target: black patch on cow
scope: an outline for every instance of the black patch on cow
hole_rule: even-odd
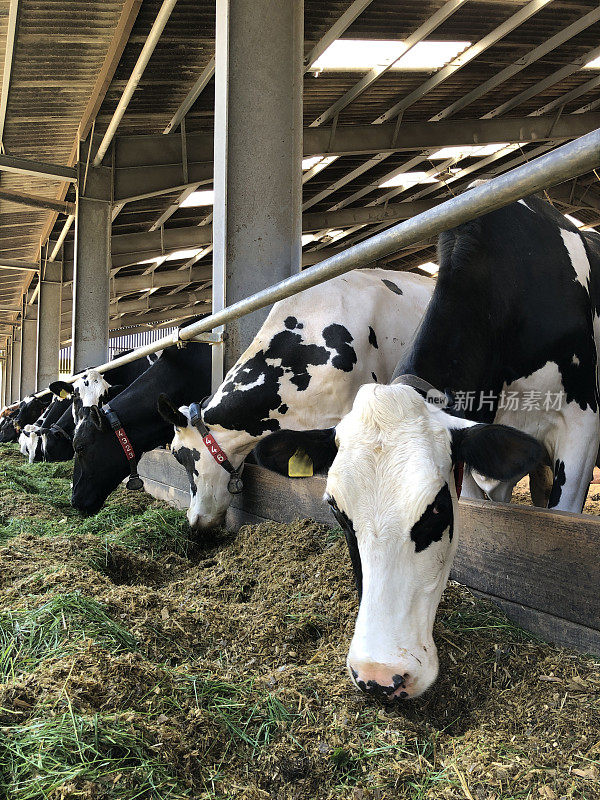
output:
[[[357,542],[356,534],[354,530],[352,521],[344,511],[340,510],[333,496],[327,494],[326,499],[336,520],[344,532],[345,537],[348,548],[353,570],[359,601],[359,605],[362,598],[363,581],[361,560]]]
[[[439,542],[448,528],[450,541],[453,537],[453,515],[452,500],[447,482],[427,507],[419,519],[413,526],[411,530],[411,540],[415,542],[415,552],[420,552],[424,550],[433,542]]]
[[[293,316],[289,316],[284,320],[284,324],[288,329],[292,330],[296,328],[298,323],[297,319]]]
[[[172,451],[175,458],[186,470],[190,484],[190,488],[192,496],[195,496],[197,492],[197,487],[194,481],[194,477],[199,475],[196,464],[200,457],[200,453],[196,448],[181,447]]]
[[[387,279],[382,279],[382,281],[386,287],[396,294],[401,295],[403,295],[403,291],[394,282]]]
[[[368,340],[371,345],[376,349],[378,349],[378,344],[376,335],[374,330],[370,325],[369,327],[369,336]]]
[[[350,372],[357,361],[356,351],[349,345],[353,340],[352,336],[345,326],[334,323],[323,330],[323,337],[328,347],[337,350],[337,354],[333,357],[331,362],[333,367],[346,372]]]
[[[562,492],[562,488],[566,482],[565,465],[563,461],[557,458],[554,468],[554,477],[551,491],[548,503],[548,509],[557,506],[560,500]]]
[[[304,344],[301,334],[286,329],[274,335],[266,349],[260,351],[247,361],[240,365],[232,376],[221,387],[222,399],[218,405],[205,410],[204,420],[207,425],[218,424],[229,430],[243,430],[252,435],[259,436],[266,432],[279,430],[279,420],[269,418],[270,412],[279,408],[282,403],[279,391],[282,376],[287,375],[300,392],[308,388],[311,378],[308,367],[326,364],[330,358],[330,352],[324,347],[313,344]],[[241,392],[236,388],[255,384],[262,376],[263,382]],[[270,364],[268,360],[280,360],[279,365]]]
[[[378,380],[376,375],[373,371],[372,374],[371,372],[372,376],[372,377],[375,382],[378,382]]]
[[[278,409],[278,413],[282,414],[283,415],[287,413],[288,409],[288,408],[287,404],[283,403],[282,404]]]
[[[335,443],[335,427],[330,429],[301,431],[279,430],[259,442],[254,450],[255,461],[260,465],[288,477],[289,460],[297,450],[302,450],[312,460],[314,473],[327,473],[337,454],[337,447]]]
[[[564,399],[597,412],[596,355],[593,328],[593,311],[600,308],[600,237],[571,233],[581,238],[590,262],[589,291],[580,284],[561,233],[567,228],[561,214],[546,202],[534,196],[526,198],[527,205],[513,203],[441,234],[438,243],[439,275],[432,297],[412,347],[395,371],[393,377],[408,373],[417,375],[443,390],[500,394],[503,386],[534,373],[550,363],[557,364],[565,394]],[[486,406],[478,409],[476,405],[465,413],[473,421],[492,422],[497,408]],[[575,353],[581,366],[572,364]]]
[[[463,462],[489,478],[504,481],[520,478],[529,473],[546,459],[546,449],[533,437],[512,427],[499,424],[478,424],[471,427],[451,430],[452,459],[454,463]]]

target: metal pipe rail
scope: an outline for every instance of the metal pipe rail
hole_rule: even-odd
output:
[[[540,190],[592,170],[600,165],[600,128],[530,162],[477,186],[435,207],[396,225],[329,258],[306,270],[204,318],[176,332],[95,368],[101,372],[151,354],[159,350],[188,341],[230,321],[267,306],[353,269],[364,267],[405,247],[492,211]],[[67,380],[75,381],[78,375]]]

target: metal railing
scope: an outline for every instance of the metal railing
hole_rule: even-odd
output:
[[[400,223],[272,286],[140,348],[95,368],[102,372],[179,343],[193,340],[224,324],[356,268],[364,267],[405,247],[437,234],[541,190],[592,170],[600,165],[600,128],[530,162],[468,190],[406,221]],[[77,375],[68,379],[74,381]]]

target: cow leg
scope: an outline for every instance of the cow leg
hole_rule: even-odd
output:
[[[598,415],[590,410],[583,411],[579,408],[566,407],[564,414],[565,424],[557,431],[553,446],[547,442],[547,447],[552,456],[552,462],[554,474],[552,486],[547,507],[581,514],[587,495],[597,454],[600,437]]]

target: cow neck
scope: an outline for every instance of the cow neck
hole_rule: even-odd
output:
[[[143,488],[143,483],[137,471],[138,460],[136,456],[135,451],[128,438],[124,428],[117,414],[111,409],[109,405],[105,405],[102,410],[114,432],[128,462],[130,472],[130,476],[125,487],[130,490],[138,490]]]
[[[228,484],[228,491],[232,494],[239,494],[243,489],[243,483],[240,474],[240,469],[236,469],[231,463],[228,457],[218,444],[202,419],[202,413],[201,404],[197,403],[192,403],[189,408],[190,414],[190,420],[193,426],[199,431],[205,446],[213,458],[230,476]]]

